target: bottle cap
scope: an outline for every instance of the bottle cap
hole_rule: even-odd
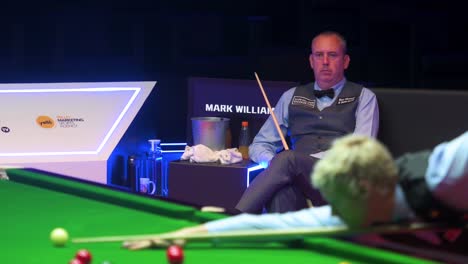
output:
[[[247,127],[248,125],[248,121],[242,121],[242,127]]]

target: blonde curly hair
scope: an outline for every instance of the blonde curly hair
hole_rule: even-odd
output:
[[[317,163],[312,173],[311,178],[313,185],[322,192],[333,192],[339,190],[347,192],[348,195],[355,198],[365,198],[367,195],[367,184],[380,191],[386,193],[394,190],[398,177],[398,171],[395,163],[391,155],[385,146],[376,140],[366,136],[358,135],[348,135],[334,141],[330,150],[326,153],[325,157]]]

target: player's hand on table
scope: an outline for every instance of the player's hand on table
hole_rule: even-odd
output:
[[[185,244],[185,240],[167,240],[155,238],[155,239],[140,240],[130,241],[126,241],[123,243],[123,247],[128,249],[131,250],[137,250],[149,248],[166,248],[170,246],[171,245],[177,245],[182,246]]]
[[[125,248],[132,250],[136,250],[148,248],[166,248],[172,245],[184,246],[187,240],[181,238],[180,237],[187,236],[195,234],[203,234],[208,232],[204,225],[197,225],[199,226],[188,227],[180,229],[174,232],[166,233],[159,235],[172,236],[176,236],[172,239],[162,239],[156,236],[151,239],[139,240],[135,240],[125,241],[122,246]],[[178,236],[179,238],[174,238]]]

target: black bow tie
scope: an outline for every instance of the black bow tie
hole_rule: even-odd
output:
[[[323,96],[327,96],[331,99],[333,99],[335,94],[334,89],[332,88],[324,90],[314,90],[313,92],[316,98],[322,98]]]

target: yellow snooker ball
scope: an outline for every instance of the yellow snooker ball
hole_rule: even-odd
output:
[[[50,238],[54,246],[64,246],[68,240],[69,236],[68,233],[65,229],[61,228],[56,228],[52,230],[50,234]]]

